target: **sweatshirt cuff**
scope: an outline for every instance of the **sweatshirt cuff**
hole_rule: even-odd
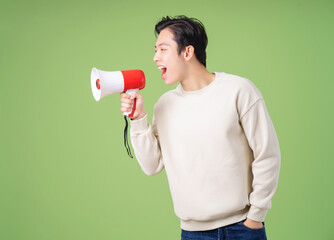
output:
[[[131,126],[130,130],[131,134],[139,134],[145,132],[149,127],[149,125],[147,119],[147,114],[145,114],[145,116],[137,120],[130,120]]]
[[[248,213],[247,218],[248,218],[255,221],[262,222],[263,222],[268,211],[268,209],[264,209],[258,208],[253,205],[251,205],[251,206]]]

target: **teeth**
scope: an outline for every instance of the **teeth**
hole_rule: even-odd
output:
[[[162,66],[157,67],[161,70],[162,68],[166,68]]]

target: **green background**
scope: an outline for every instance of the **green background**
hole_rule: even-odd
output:
[[[0,118],[1,127],[0,160],[0,239],[9,240],[126,239],[165,240],[180,239],[179,221],[174,212],[165,172],[153,177],[146,176],[141,170],[136,160],[128,158],[123,143],[124,122],[120,109],[120,96],[116,94],[96,102],[93,98],[90,87],[90,72],[92,67],[111,71],[131,69],[142,69],[146,75],[146,88],[140,92],[144,95],[146,109],[151,120],[153,107],[161,94],[175,86],[166,87],[153,60],[155,39],[153,31],[155,23],[163,16],[183,14],[200,19],[206,27],[209,39],[207,67],[209,71],[221,71],[246,77],[253,81],[263,94],[280,141],[282,161],[279,185],[266,221],[268,239],[334,239],[332,216],[334,212],[333,195],[333,105],[334,1],[155,1],[151,0],[133,1],[17,1],[1,0],[0,19],[1,34],[0,43],[1,93]]]

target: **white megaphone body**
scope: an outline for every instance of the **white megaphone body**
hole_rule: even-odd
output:
[[[114,93],[120,93],[124,92],[130,95],[135,91],[142,90],[145,86],[145,76],[143,71],[139,70],[110,71],[104,71],[94,68],[93,68],[91,72],[91,87],[93,95],[96,101],[98,101],[104,97]],[[131,111],[123,113],[125,116],[132,117],[135,110],[136,104],[136,99],[134,99],[134,103]]]

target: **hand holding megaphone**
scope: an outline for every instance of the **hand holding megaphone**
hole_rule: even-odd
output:
[[[139,93],[137,92],[133,92],[131,95],[131,96],[125,93],[122,93],[120,94],[121,98],[121,109],[120,109],[123,114],[126,112],[132,111],[133,105],[134,105],[134,101],[136,101],[136,105],[135,110],[132,115],[132,118],[130,119],[134,120],[139,119],[145,116],[146,112],[144,106],[143,100],[143,96]]]
[[[137,70],[112,71],[104,71],[94,68],[93,68],[91,72],[91,86],[94,98],[97,101],[106,96],[115,93],[126,93],[131,96],[133,92],[137,92],[145,87],[145,76],[142,70]],[[135,98],[133,103],[132,110],[127,112],[123,112],[123,114],[129,117],[132,117],[134,112],[136,108],[136,100]]]

